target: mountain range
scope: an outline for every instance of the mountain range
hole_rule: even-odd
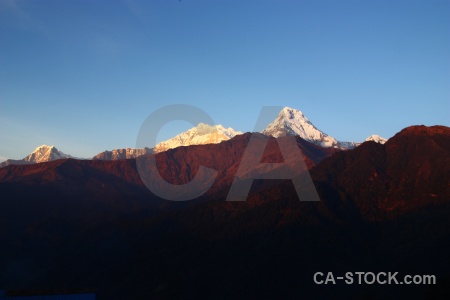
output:
[[[165,151],[182,146],[213,144],[228,140],[243,133],[230,128],[226,128],[221,125],[210,125],[202,123],[168,140],[162,142],[151,148],[145,148],[139,149],[131,148],[106,150],[94,156],[92,159],[97,160],[111,160],[132,159],[147,154],[153,154]],[[305,140],[320,146],[328,148],[337,148],[343,150],[353,149],[362,143],[339,141],[323,132],[318,129],[308,120],[301,111],[288,107],[284,107],[280,112],[276,119],[267,126],[262,132],[262,134],[276,138],[284,136],[298,136]],[[73,158],[72,156],[65,154],[58,150],[53,146],[42,145],[26,157],[20,160],[10,160],[0,163],[0,168],[12,164],[28,164],[52,161],[65,158]],[[372,141],[382,143],[387,140],[377,135],[372,135],[365,140]]]
[[[303,202],[289,180],[254,180],[246,202],[229,202],[225,200],[250,140],[267,145],[261,162],[275,164],[284,161],[278,144],[289,137],[274,138],[258,133],[243,133],[220,143],[179,147],[154,154],[142,155],[143,163],[154,155],[157,167],[162,177],[173,184],[187,183],[197,175],[200,165],[217,170],[217,176],[210,190],[195,200],[178,202],[161,199],[148,190],[140,179],[137,168],[137,159],[117,160],[83,160],[65,159],[30,165],[10,165],[0,170],[0,287],[5,290],[87,288],[94,289],[99,299],[238,298],[296,298],[395,299],[402,298],[425,299],[447,299],[450,294],[450,238],[450,128],[443,126],[411,126],[401,131],[384,143],[369,141],[349,150],[321,146],[296,136],[295,141],[302,153],[321,201]],[[398,280],[405,274],[429,274],[438,277],[435,285],[328,284],[314,285],[313,276],[318,271],[343,276],[347,272],[399,272]]]

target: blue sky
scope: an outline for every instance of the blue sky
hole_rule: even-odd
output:
[[[183,103],[198,106],[209,114],[216,123],[242,131],[252,131],[262,105],[290,106],[301,110],[319,129],[340,140],[359,141],[374,133],[388,138],[405,127],[417,124],[450,126],[450,1],[231,1],[197,0],[113,1],[28,1],[0,0],[0,160],[7,158],[22,158],[41,144],[55,145],[64,152],[81,157],[90,157],[103,150],[134,146],[140,125],[151,112],[167,104]],[[184,122],[178,122],[164,128],[160,135],[161,140],[192,127]]]

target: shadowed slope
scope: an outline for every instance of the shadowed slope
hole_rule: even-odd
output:
[[[216,167],[220,171],[214,187],[202,200],[176,204],[175,209],[160,209],[166,203],[150,194],[139,181],[133,160],[111,162],[66,160],[30,166],[10,166],[0,170],[0,226],[0,289],[37,289],[92,288],[97,291],[98,299],[133,299],[202,298],[226,299],[247,298],[343,298],[352,299],[412,297],[422,299],[448,295],[450,235],[448,176],[448,127],[411,127],[402,131],[384,145],[368,142],[353,150],[337,153],[319,163],[311,172],[322,202],[300,202],[289,180],[276,181],[256,180],[246,202],[225,202],[228,181],[242,156],[249,134],[215,145],[182,147],[159,154],[156,158],[163,176],[177,183],[187,182],[195,175],[199,164]],[[435,286],[375,285],[315,285],[312,280],[314,272],[332,272],[340,277],[347,272],[398,272],[402,274],[435,274],[439,280]],[[299,139],[298,143],[311,166],[329,153]],[[281,161],[277,147],[271,138],[263,161]]]

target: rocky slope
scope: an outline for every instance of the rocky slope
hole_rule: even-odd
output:
[[[124,149],[115,149],[111,151],[105,150],[106,151],[100,153],[93,157],[93,160],[117,160],[130,159],[138,157],[142,155],[149,154],[153,153],[153,149],[147,148],[139,149],[131,148],[128,148]]]

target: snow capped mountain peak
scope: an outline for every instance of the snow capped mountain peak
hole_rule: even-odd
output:
[[[200,123],[196,126],[166,141],[160,143],[154,147],[154,152],[156,153],[183,146],[196,145],[216,143],[220,143],[222,141],[229,140],[235,136],[243,133],[239,131],[236,131],[230,127],[226,128],[221,125],[211,125]]]
[[[61,159],[70,158],[75,158],[62,152],[58,150],[55,146],[42,145],[37,147],[34,151],[24,158],[19,160],[9,159],[1,163],[0,164],[0,168],[13,164],[14,165],[19,165],[39,163],[52,161]]]
[[[288,107],[284,107],[280,113],[290,117],[291,118],[298,117],[307,119],[304,115],[302,111],[292,108]]]
[[[50,150],[55,149],[55,146],[54,145],[50,146],[43,144],[45,145],[42,145],[36,148],[32,153],[38,152],[41,151],[46,151]]]
[[[35,163],[46,162],[65,158],[70,158],[71,156],[65,154],[57,149],[55,146],[42,145],[38,147],[37,147],[34,151],[22,160]]]
[[[242,134],[241,132],[236,131],[230,127],[228,128],[223,127],[221,124],[215,125],[214,126],[203,123],[200,123],[196,126],[186,132],[192,131],[201,136],[210,134],[215,133],[222,134],[230,138],[234,137],[235,135]]]
[[[268,135],[275,137],[275,138],[288,135],[297,136],[323,147],[339,147],[338,141],[334,138],[326,134],[315,127],[301,111],[293,108],[285,107],[280,112],[276,119],[265,128],[262,133]]]
[[[384,138],[378,135],[374,134],[365,139],[365,141],[373,141],[377,143],[383,144],[386,143],[387,139]]]
[[[310,142],[323,147],[330,147],[342,149],[352,149],[358,146],[360,143],[340,141],[337,140],[333,137],[323,132],[313,125],[305,115],[299,110],[288,107],[284,107],[280,112],[276,119],[265,128],[262,132],[263,134],[272,136],[276,138],[283,136],[298,136]]]

